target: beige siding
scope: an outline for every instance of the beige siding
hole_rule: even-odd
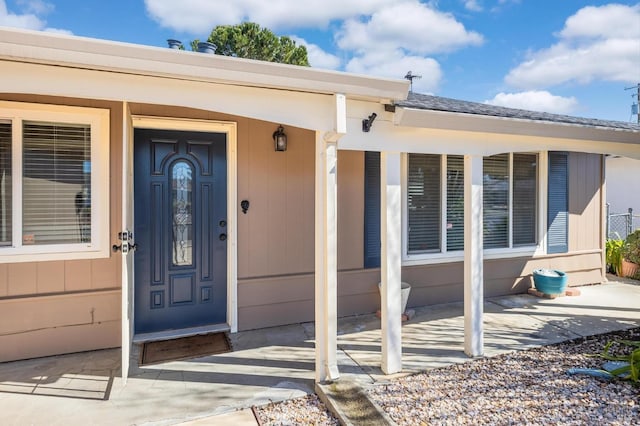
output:
[[[239,278],[306,273],[313,271],[314,265],[314,209],[314,133],[299,129],[287,128],[288,148],[286,152],[275,152],[272,135],[276,128],[274,124],[250,120],[248,147],[244,151],[248,151],[249,162],[238,168],[239,182],[246,180],[248,184],[241,184],[243,190],[237,194],[239,200],[247,199],[251,203],[247,214],[239,214],[238,225],[242,230],[238,244],[247,247],[247,257],[239,261]]]
[[[0,357],[2,361],[101,348],[120,346],[120,305],[121,269],[120,256],[111,254],[109,258],[104,259],[37,262],[0,265]],[[4,100],[110,109],[110,207],[109,234],[113,240],[121,225],[121,193],[122,107],[121,103],[38,96],[1,94],[0,99]]]
[[[338,190],[337,198],[338,208],[338,270],[362,269],[364,264],[364,226],[363,222],[364,214],[364,153],[356,151],[338,151],[338,176],[337,180]]]
[[[574,251],[596,249],[600,249],[600,242],[602,225],[601,218],[601,206],[602,164],[602,155],[582,153],[570,153],[569,158],[569,190],[570,194],[569,201],[569,250]]]
[[[570,153],[570,222],[569,229],[570,253],[532,258],[510,258],[485,261],[484,290],[487,297],[526,292],[531,285],[531,272],[538,268],[556,268],[569,272],[569,286],[602,282],[600,243],[600,213],[601,155]],[[359,152],[341,152],[339,154],[338,177],[338,236],[339,242],[338,315],[348,315],[375,312],[379,307],[379,296],[377,287],[380,277],[380,269],[362,270],[363,242],[363,154]],[[239,304],[240,330],[303,321],[313,320],[313,276],[309,274],[239,281]],[[459,301],[463,300],[463,262],[403,267],[402,280],[413,284],[408,306],[418,306]]]
[[[240,117],[185,108],[138,104],[131,104],[132,114],[231,121],[238,125],[238,202],[245,199],[251,202],[247,214],[238,211],[238,315],[240,330],[314,320],[314,131],[285,126],[289,144],[287,152],[274,152],[272,135],[278,124]],[[120,295],[120,255],[113,255],[107,259],[0,265],[0,348],[12,347],[11,352],[0,351],[4,359],[34,356],[119,345]],[[602,281],[600,255],[600,210],[601,156],[586,154],[570,154],[570,254],[485,261],[485,295],[490,296],[524,292],[530,284],[530,272],[537,267],[555,267],[569,272],[570,285],[598,282]],[[340,316],[373,312],[379,308],[378,282],[381,278],[379,269],[363,270],[364,162],[362,152],[339,151],[338,158],[338,312]],[[413,285],[409,307],[463,300],[463,274],[461,262],[403,267],[403,279]],[[39,102],[111,108],[111,235],[115,243],[115,233],[120,229],[122,104],[38,97]],[[33,101],[33,96],[3,96],[3,99]]]
[[[120,290],[101,292],[65,294],[50,296],[0,300],[0,311],[3,317],[0,326],[0,362],[59,354],[120,346]]]

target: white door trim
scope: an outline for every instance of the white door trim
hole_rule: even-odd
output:
[[[232,333],[236,333],[238,328],[237,311],[237,123],[211,120],[205,120],[183,119],[167,117],[156,117],[136,115],[132,115],[132,128],[138,128],[168,130],[195,131],[222,133],[227,134],[227,145],[226,149],[227,163],[227,323]]]

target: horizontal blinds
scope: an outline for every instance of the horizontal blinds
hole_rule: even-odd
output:
[[[11,158],[12,136],[12,126],[11,122],[4,122],[0,121],[0,246],[10,246],[12,243],[12,164]]]
[[[563,253],[568,251],[568,154],[560,152],[550,152],[548,159],[548,214],[547,249],[548,253]]]
[[[440,218],[441,212],[440,175],[441,159],[440,155],[410,154],[408,162],[408,178],[407,185],[408,207],[408,252],[412,254],[434,252],[440,251]]]
[[[90,126],[32,122],[23,122],[23,244],[56,244],[90,242],[91,229],[90,166]]]
[[[483,158],[483,188],[484,230],[483,234],[484,244],[484,248],[508,248],[509,207],[509,154],[501,154]]]
[[[464,156],[450,155],[447,158],[447,228],[446,232],[447,238],[447,251],[464,250]]]
[[[537,241],[536,234],[537,186],[536,182],[537,174],[537,154],[513,154],[513,245],[518,246],[535,245]]]

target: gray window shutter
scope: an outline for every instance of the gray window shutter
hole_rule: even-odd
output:
[[[381,220],[380,213],[380,190],[381,186],[380,177],[380,152],[365,152],[364,159],[365,162],[364,169],[364,268],[375,268],[380,266],[381,248],[380,225]]]
[[[548,218],[547,241],[547,253],[563,253],[568,252],[568,221],[569,217],[568,208],[568,154],[563,152],[549,152],[548,159]]]

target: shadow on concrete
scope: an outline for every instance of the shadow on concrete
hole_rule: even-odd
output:
[[[0,393],[4,393],[102,401],[109,400],[114,381],[114,377],[119,369],[119,357],[114,357],[115,353],[119,354],[120,350],[105,350],[65,355],[4,363],[0,364]]]

